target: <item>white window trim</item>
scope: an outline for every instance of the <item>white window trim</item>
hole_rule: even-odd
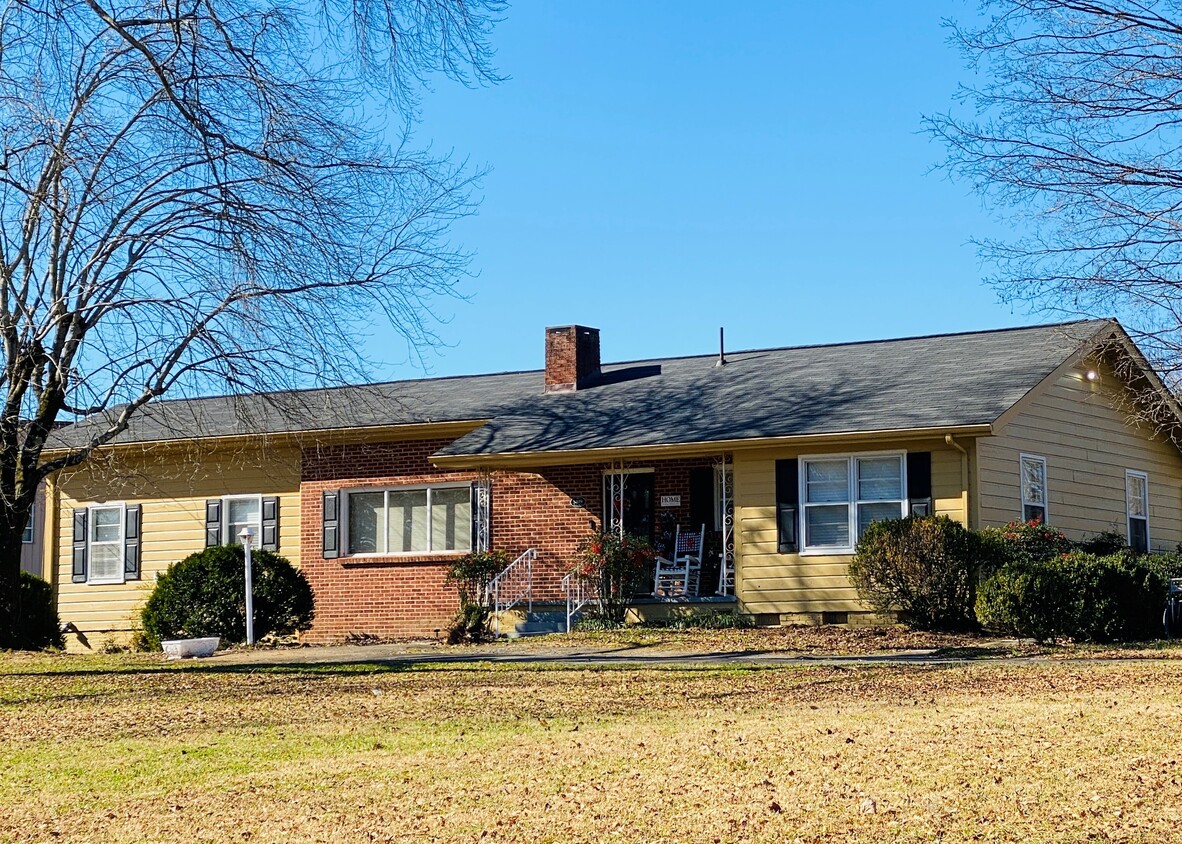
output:
[[[103,585],[122,584],[126,582],[125,566],[126,562],[126,502],[109,502],[101,504],[92,504],[87,507],[86,563],[87,585]],[[94,543],[92,539],[95,523],[94,516],[96,510],[115,509],[119,509],[119,538],[118,542],[120,563],[117,578],[108,578],[98,579],[94,577],[93,555],[92,551]]]
[[[36,501],[30,507],[28,521],[22,535],[22,545],[31,545],[36,543],[37,534],[36,529],[36,514],[37,512]],[[28,539],[24,538],[26,533],[29,535]]]
[[[1020,520],[1026,522],[1025,511],[1026,506],[1041,506],[1043,510],[1042,524],[1049,524],[1049,481],[1047,463],[1045,456],[1024,453],[1020,453],[1019,458],[1019,512]],[[1023,461],[1027,460],[1040,463],[1042,467],[1042,502],[1027,501],[1025,495],[1025,485]]]
[[[222,524],[221,528],[223,544],[228,545],[235,545],[241,542],[239,537],[230,535],[231,530],[229,508],[229,502],[234,501],[253,500],[257,502],[259,515],[256,535],[253,546],[257,550],[261,542],[262,524],[262,494],[238,494],[236,495],[227,495],[222,497]]]
[[[448,489],[469,489],[470,506],[474,508],[476,503],[472,498],[472,482],[448,482],[436,484],[424,484],[400,486],[354,487],[343,489],[340,502],[341,516],[342,557],[350,559],[399,558],[413,558],[425,556],[461,556],[471,552],[466,550],[387,551],[383,552],[349,553],[349,504],[351,496],[356,493],[378,493],[428,491],[428,508],[427,531],[429,550],[434,546],[433,520],[430,516],[431,504],[431,490]],[[380,527],[381,536],[388,537],[388,496],[387,494]]]
[[[863,452],[802,455],[798,457],[798,518],[797,531],[800,549],[797,553],[801,556],[833,556],[854,554],[857,538],[857,521],[858,505],[862,503],[883,503],[857,499],[856,459],[863,458],[897,457],[900,461],[900,487],[902,496],[900,503],[900,519],[907,516],[909,508],[907,476],[906,451],[892,451]],[[847,460],[847,500],[843,502],[848,508],[850,545],[846,546],[807,546],[807,462]]]
[[[1138,470],[1126,469],[1125,474],[1126,509],[1126,538],[1130,545],[1132,544],[1132,535],[1131,524],[1132,520],[1129,491],[1129,477],[1139,477],[1144,483],[1144,506],[1145,514],[1143,518],[1145,522],[1146,548],[1147,553],[1151,547],[1150,520],[1150,490],[1148,473]]]

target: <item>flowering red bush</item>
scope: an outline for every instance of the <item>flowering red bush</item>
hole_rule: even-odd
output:
[[[987,535],[992,534],[995,541],[999,541],[1005,562],[1045,562],[1056,559],[1061,559],[1075,550],[1071,541],[1059,530],[1044,523],[1040,518],[1026,522],[1014,521],[1001,528],[988,528],[981,532]]]
[[[612,532],[597,531],[580,542],[569,570],[577,577],[587,583],[595,594],[598,614],[603,621],[618,625],[623,623],[628,602],[644,580],[655,557],[654,551],[646,540],[626,533],[622,535]]]

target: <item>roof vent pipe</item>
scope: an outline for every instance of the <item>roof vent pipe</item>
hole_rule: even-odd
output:
[[[715,367],[721,367],[726,365],[724,339],[724,328],[720,326],[719,333],[719,356]]]

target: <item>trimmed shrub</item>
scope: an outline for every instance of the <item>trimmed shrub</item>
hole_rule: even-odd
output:
[[[1104,531],[1077,544],[1078,550],[1098,556],[1108,556],[1118,554],[1129,550],[1127,542],[1123,534],[1115,531]]]
[[[1002,567],[984,582],[979,591],[976,607],[977,619],[988,629],[1043,641],[1060,638],[1103,643],[1151,638],[1158,635],[1166,582],[1161,572],[1143,558],[1126,555],[1100,557],[1076,551],[1048,562],[1016,562]]]
[[[220,636],[225,644],[245,642],[244,549],[239,545],[210,547],[173,564],[159,579],[141,614],[144,642],[152,649],[160,648],[160,641],[171,639]],[[286,559],[268,551],[252,551],[255,636],[259,639],[273,633],[282,634],[308,629],[314,616],[313,594],[305,576]]]
[[[977,566],[982,549],[981,538],[946,516],[913,516],[898,520],[887,520],[871,523],[859,541],[848,573],[862,600],[879,613],[901,610],[910,625],[924,629],[965,629],[974,626],[973,608]]]
[[[14,640],[6,644],[16,649],[25,650],[43,649],[53,647],[61,648],[63,644],[59,621],[53,599],[52,589],[49,583],[22,570],[18,582],[20,614]]]

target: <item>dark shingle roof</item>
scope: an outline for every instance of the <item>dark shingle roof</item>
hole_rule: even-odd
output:
[[[1049,326],[849,344],[775,349],[727,354],[727,365],[716,368],[713,356],[659,360],[605,368],[609,383],[574,393],[535,397],[527,407],[503,411],[485,425],[439,451],[440,455],[456,456],[693,443],[761,438],[970,426],[991,423],[1110,322],[1088,321]]]
[[[1035,327],[846,344],[774,349],[729,353],[725,367],[716,367],[713,355],[604,365],[601,383],[574,393],[542,395],[542,371],[410,381],[309,391],[158,402],[145,410],[118,442],[152,441],[470,420],[488,422],[440,451],[440,456],[466,456],[692,443],[759,438],[965,426],[991,423],[1111,321],[1088,321]],[[62,445],[81,441],[89,425],[86,421],[62,430]]]

